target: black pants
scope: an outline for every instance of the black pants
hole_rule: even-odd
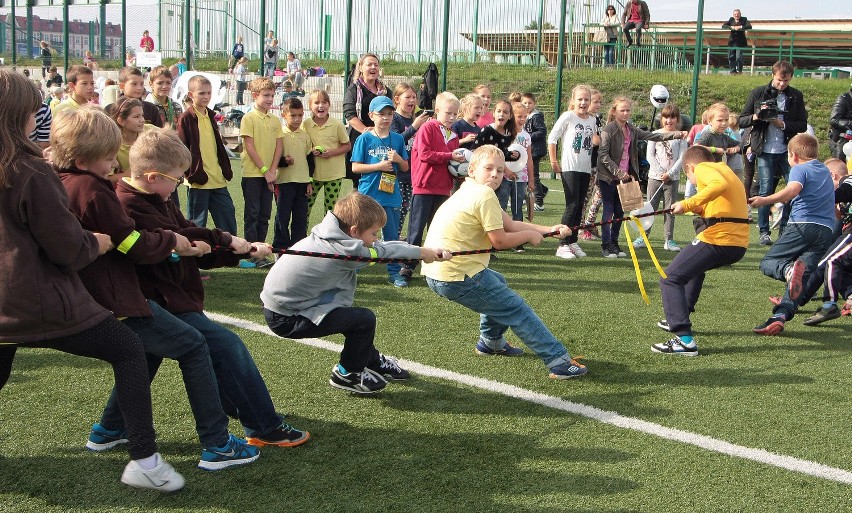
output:
[[[115,318],[110,317],[102,322],[78,334],[39,342],[16,345],[0,345],[0,390],[4,386],[9,377],[17,347],[30,347],[49,348],[72,354],[106,361],[112,365],[119,405],[124,418],[129,440],[128,448],[131,459],[140,459],[148,457],[157,452],[152,416],[151,394],[145,355],[141,341],[136,334]]]
[[[277,185],[277,192],[276,196],[277,210],[274,225],[273,247],[279,249],[286,249],[307,236],[308,208],[307,183],[283,183]]]
[[[241,179],[241,184],[244,200],[244,238],[250,242],[265,242],[267,237],[269,221],[271,217],[273,194],[269,189],[265,177],[250,177]]]
[[[544,199],[549,190],[541,181],[540,174],[540,163],[543,157],[533,157],[534,192],[536,204],[543,205]]]
[[[561,222],[562,224],[572,227],[572,234],[562,240],[562,244],[576,243],[578,239],[577,231],[573,227],[580,225],[582,220],[583,210],[583,205],[589,185],[591,175],[587,173],[572,171],[564,171],[561,173],[566,207]]]

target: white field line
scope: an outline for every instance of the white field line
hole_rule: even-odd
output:
[[[524,389],[516,386],[434,367],[407,360],[399,359],[403,367],[418,374],[446,380],[578,415],[614,426],[639,432],[669,440],[678,441],[718,453],[741,458],[845,484],[852,484],[852,472],[806,460],[730,443],[722,440],[629,417],[613,412]],[[216,322],[277,337],[268,327],[249,321],[225,315],[207,312],[208,316]],[[313,347],[339,353],[343,345],[319,339],[300,339],[293,342]]]

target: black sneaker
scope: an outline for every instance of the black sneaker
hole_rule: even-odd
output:
[[[824,322],[838,318],[841,316],[841,310],[836,304],[832,304],[829,308],[822,307],[813,315],[808,318],[802,323],[807,326],[815,326]]]
[[[344,372],[340,365],[334,365],[329,382],[333,387],[359,394],[370,394],[375,393],[385,388],[387,382],[383,376],[370,369],[366,368],[361,372]]]
[[[392,380],[396,381],[403,380],[407,380],[411,377],[410,373],[399,366],[397,359],[380,353],[379,356],[379,360],[367,366],[369,369],[379,374],[388,380]]]
[[[627,255],[620,247],[617,243],[612,243],[611,246],[610,251],[611,253],[615,253],[617,257],[621,257],[622,258],[627,256]]]
[[[777,317],[770,317],[767,321],[753,328],[753,332],[757,334],[773,336],[783,332],[785,322],[783,318]]]
[[[604,245],[606,246],[602,246],[602,256],[605,258],[617,258],[618,256],[617,252],[613,252],[611,245]]]
[[[272,431],[256,437],[247,437],[245,442],[250,445],[258,447],[268,446],[293,447],[300,445],[306,442],[310,439],[310,432],[299,430],[283,421],[277,428]]]
[[[410,268],[403,266],[400,270],[398,274],[407,281],[410,281],[413,276],[413,270]]]
[[[677,355],[690,356],[698,356],[698,349],[695,342],[685,343],[679,336],[674,336],[674,338],[662,343],[654,344],[651,346],[651,350],[656,353]]]

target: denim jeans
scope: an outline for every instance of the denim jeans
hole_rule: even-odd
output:
[[[227,187],[212,189],[189,188],[187,206],[188,219],[199,227],[206,227],[208,210],[216,227],[233,235],[237,235],[237,224],[234,204]]]
[[[400,219],[400,208],[391,207],[385,206],[384,209],[387,217],[387,221],[382,230],[383,240],[388,242],[393,241],[398,241],[399,237],[400,227],[399,223]],[[400,263],[391,263],[387,265],[387,270],[390,277],[393,277],[398,274],[402,266]]]
[[[813,223],[794,223],[789,224],[782,234],[766,253],[760,263],[760,269],[765,275],[781,281],[786,281],[786,271],[791,264],[798,259],[804,260],[806,267],[802,282],[807,283],[810,274],[814,272],[819,262],[833,241],[831,228]],[[796,303],[789,298],[789,286],[787,286],[780,304],[774,307],[773,314],[783,314],[787,320],[792,319],[797,309]]]
[[[274,75],[275,68],[276,64],[275,62],[264,62],[264,71],[263,76],[272,78]]]
[[[251,355],[242,340],[234,333],[198,312],[175,313],[174,316],[198,330],[206,340],[219,388],[222,405],[227,413],[239,419],[247,436],[254,437],[264,435],[275,429],[281,424],[282,418],[277,414],[266,385]]]
[[[604,49],[605,55],[604,61],[605,65],[611,66],[615,64],[615,49],[617,38],[609,38],[608,43],[604,45]]]
[[[603,207],[602,221],[604,222],[622,218],[624,215],[617,189],[617,182],[608,183],[602,180],[598,180],[598,185],[601,195]],[[605,224],[601,226],[601,242],[603,246],[613,243],[617,244],[621,225],[621,221],[610,224]]]
[[[787,183],[789,176],[790,168],[786,153],[778,154],[764,153],[756,157],[756,162],[759,184],[759,191],[758,195],[764,197],[773,194],[782,176]],[[769,225],[770,209],[771,205],[766,205],[758,208],[758,226],[760,234],[770,234],[770,229]],[[779,232],[783,232],[784,228],[788,221],[790,213],[790,203],[785,204],[780,224]]]
[[[374,346],[374,342],[376,327],[376,317],[374,312],[366,308],[356,307],[340,307],[329,312],[318,326],[305,317],[299,315],[287,316],[276,313],[264,308],[264,314],[267,324],[274,333],[282,337],[297,339],[328,336],[334,334],[344,334],[344,345],[339,362],[344,369],[353,372],[360,372],[370,364],[379,360],[379,353]]]
[[[742,61],[743,47],[729,47],[728,57],[729,65],[729,69],[731,73],[738,72],[742,72]]]
[[[516,221],[523,221],[524,215],[524,202],[527,197],[528,182],[512,181],[504,180],[504,183],[509,183],[509,189],[511,200],[511,205],[512,219]]]
[[[426,194],[414,194],[412,199],[407,238],[407,242],[412,245],[418,246],[422,245],[423,235],[427,225],[430,224],[438,208],[447,200],[449,196]],[[416,266],[416,264],[405,264],[404,266],[409,269],[414,269]]]
[[[509,179],[504,178],[500,185],[496,190],[495,193],[498,199],[498,202],[501,208],[505,211],[507,211],[510,197],[512,192],[512,183]]]
[[[504,277],[495,271],[486,268],[472,277],[465,277],[464,281],[448,282],[437,280],[427,277],[427,283],[431,289],[441,296],[464,306],[480,314],[480,341],[492,349],[499,350],[506,344],[504,334],[509,328],[550,368],[569,361],[570,356],[566,348],[549,330],[522,297],[509,288]]]
[[[623,28],[623,32],[627,40],[628,44],[633,44],[633,40],[630,34],[631,29],[635,28],[636,36],[636,44],[641,46],[641,41],[643,26],[642,22],[636,22],[630,21],[625,24]]]
[[[149,378],[152,382],[163,358],[175,359],[180,367],[190,406],[194,415],[198,435],[203,447],[221,447],[228,439],[228,421],[219,399],[219,391],[209,352],[203,336],[195,329],[175,317],[156,303],[148,300],[153,317],[133,317],[125,319],[123,323],[140,337],[146,354]],[[117,394],[114,388],[101,417],[100,424],[109,429],[124,429],[124,421],[118,402]]]

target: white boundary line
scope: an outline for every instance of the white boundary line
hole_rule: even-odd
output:
[[[543,394],[500,382],[464,374],[400,359],[404,367],[421,375],[450,381],[574,414],[614,426],[639,432],[668,440],[677,441],[718,453],[741,458],[845,484],[852,484],[852,472],[811,461],[773,453],[765,450],[746,447],[710,437],[634,418],[623,416],[617,413]],[[277,337],[268,327],[234,317],[210,312],[206,312],[211,319],[217,322],[252,331]],[[312,347],[340,353],[343,345],[319,339],[300,339],[294,342]]]

